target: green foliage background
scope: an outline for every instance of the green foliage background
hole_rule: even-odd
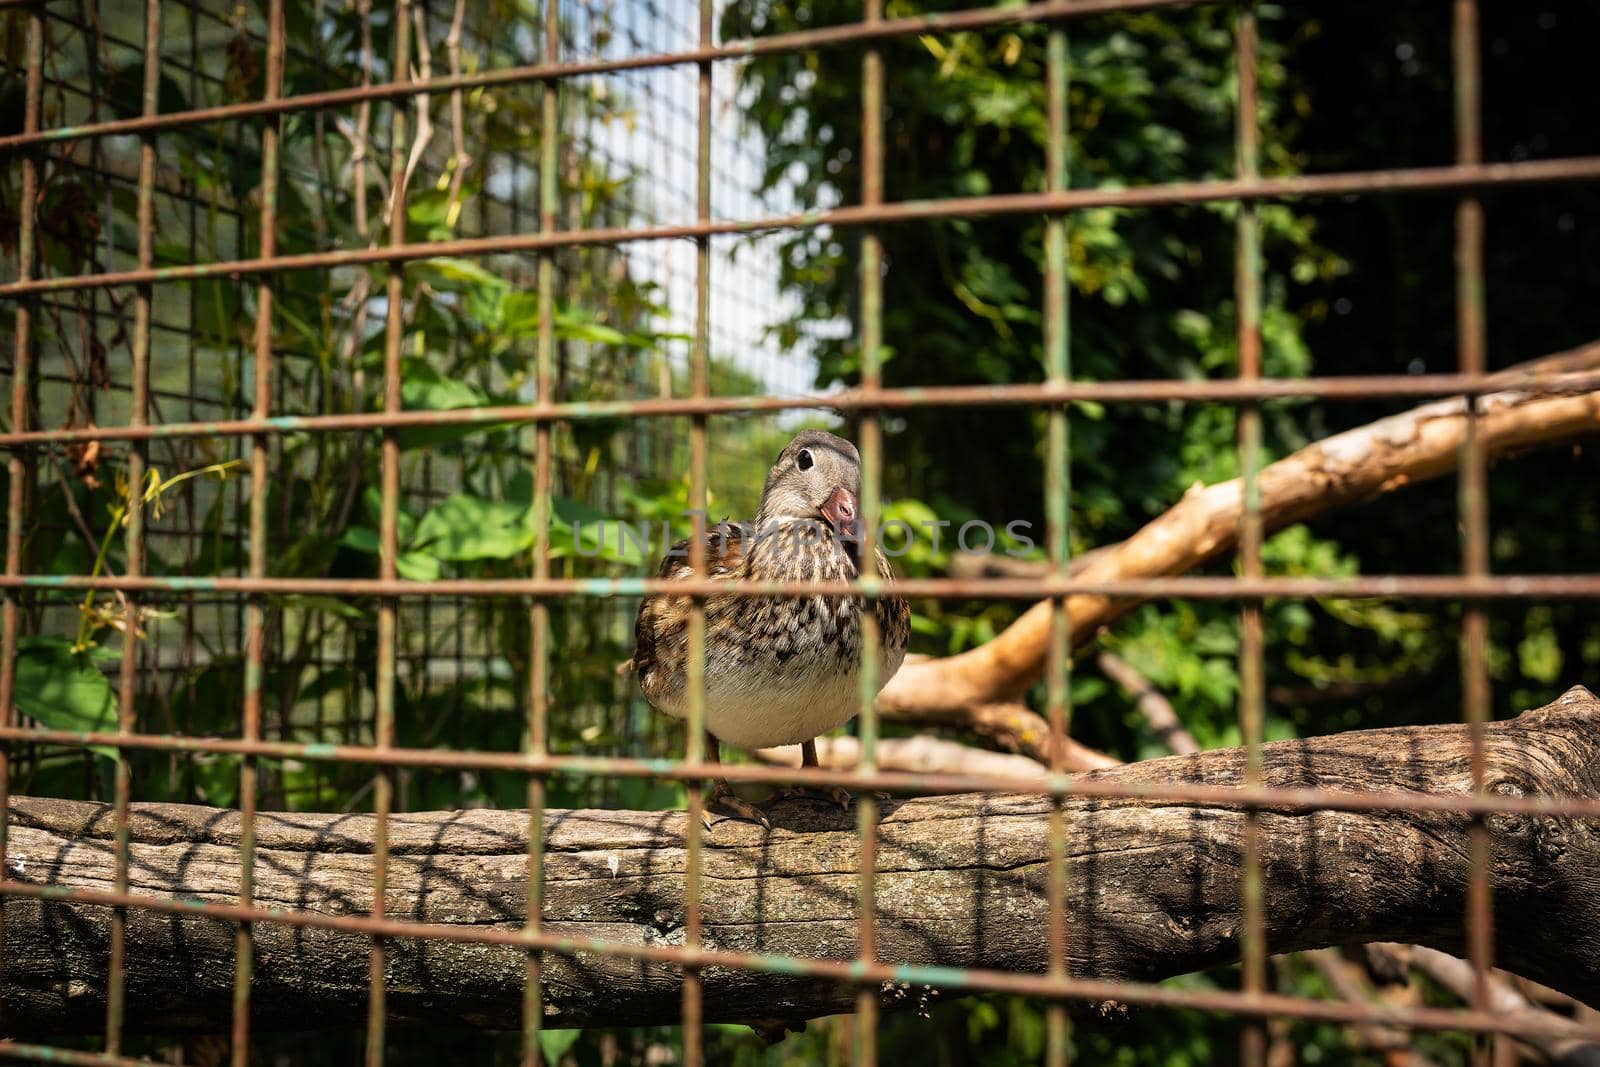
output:
[[[1389,199],[1263,206],[1265,371],[1273,376],[1449,370],[1454,356],[1449,203]],[[1275,174],[1449,162],[1448,29],[1441,5],[1407,0],[1328,14],[1262,5],[1263,165]],[[1233,207],[1082,211],[1070,219],[1072,374],[1079,379],[1227,377],[1233,373]],[[1224,176],[1232,170],[1232,13],[1207,9],[1088,19],[1071,27],[1071,183],[1079,188]],[[887,384],[1024,383],[1042,379],[1041,220],[1004,217],[885,227]],[[1031,27],[888,41],[887,199],[903,200],[1038,190],[1044,183],[1043,30]],[[145,731],[235,734],[243,676],[237,599],[160,600],[136,621],[114,600],[34,600],[18,663],[21,710],[46,726],[101,729],[114,720],[113,668],[130,621],[149,634],[137,700]],[[1455,605],[1328,601],[1267,604],[1271,737],[1458,717]],[[244,562],[246,441],[196,439],[155,445],[152,486],[122,485],[123,455],[53,455],[39,464],[27,535],[31,571],[69,575],[125,566],[119,514],[131,492],[146,493],[153,574],[238,574]],[[399,570],[407,578],[519,576],[532,572],[531,432],[505,426],[405,431]],[[439,410],[528,400],[539,297],[525,256],[423,261],[406,267],[405,407]],[[397,744],[511,750],[525,743],[529,632],[521,606],[487,599],[407,607],[403,620]],[[1236,475],[1234,412],[1225,406],[1077,404],[1071,412],[1074,551],[1123,539],[1194,485]],[[1600,336],[1595,192],[1580,187],[1507,194],[1488,203],[1490,362],[1502,366]],[[886,518],[1030,520],[1042,527],[1043,417],[1008,409],[900,411],[887,421]],[[578,421],[558,430],[553,566],[558,574],[640,574],[654,562],[632,542],[579,542],[571,522],[609,516],[684,528],[684,422]],[[684,339],[665,330],[664,298],[613,249],[560,254],[558,398],[581,401],[684,393]],[[746,128],[765,145],[765,182],[809,208],[854,202],[859,184],[860,52],[839,48],[742,64]],[[383,272],[356,268],[277,276],[275,414],[373,410],[380,398]],[[275,576],[376,576],[377,437],[352,432],[275,438],[269,494]],[[371,742],[375,651],[373,603],[288,596],[270,602],[267,736]],[[442,132],[423,158],[406,207],[413,240],[528,229],[537,197],[538,94],[524,87],[465,93],[466,160],[451,158]],[[1582,108],[1581,14],[1486,7],[1486,148],[1491,159],[1586,154],[1600,147]],[[612,670],[627,655],[632,604],[556,603],[552,743],[559,751],[671,755],[682,742]],[[152,365],[162,419],[242,415],[253,388],[253,285],[223,279],[158,288],[158,309],[188,329],[158,334]],[[1270,574],[1447,573],[1457,567],[1454,489],[1440,483],[1285,531],[1266,546]],[[257,246],[258,148],[231,126],[164,133],[160,260],[179,262],[249,255]],[[1237,623],[1229,604],[1152,603],[1102,638],[1172,698],[1202,745],[1235,744]],[[1494,569],[1505,572],[1600,571],[1594,450],[1578,447],[1494,472]],[[279,251],[363,246],[381,230],[387,111],[374,109],[367,194],[358,205],[351,139],[334,116],[296,115],[285,121]],[[38,426],[126,420],[127,296],[85,295],[41,315]],[[855,380],[856,234],[814,228],[784,235],[780,282],[794,309],[772,327],[783,348],[815,353],[818,388]],[[1600,624],[1586,604],[1497,605],[1493,609],[1495,713],[1510,714],[1600,673]],[[1039,1062],[1044,1034],[1040,1005],[1002,996],[950,1001],[918,996],[884,1022],[881,1055],[995,1066]],[[125,267],[133,246],[133,187],[55,159],[45,166],[42,249],[49,274]],[[641,101],[579,81],[562,93],[562,227],[617,225],[634,220],[649,178],[595,152],[581,131],[636,120]],[[1131,1025],[1097,1020],[1076,1027],[1077,1055],[1092,1062],[1202,1064],[1233,1056],[1231,1021],[1167,1011]],[[190,34],[198,77],[173,69],[161,84],[163,112],[261,94],[260,11],[250,6]],[[350,9],[292,0],[288,94],[358,82],[364,29]],[[746,516],[792,420],[715,419],[714,511]],[[1077,736],[1129,760],[1161,754],[1159,742],[1123,697],[1087,664],[1071,680]],[[236,804],[239,767],[229,756],[134,754],[137,799]],[[370,805],[370,779],[355,766],[278,762],[265,766],[263,806],[332,811]],[[136,100],[137,51],[59,31],[49,53],[53,80],[99,79],[107,118]],[[768,1049],[746,1027],[713,1027],[714,1059],[739,1064],[843,1062],[850,1021],[831,1019]],[[1016,605],[949,601],[916,605],[916,650],[942,655],[983,642],[1015,616]],[[14,787],[48,796],[107,796],[111,755],[34,749],[20,755]],[[834,24],[859,15],[845,0],[734,0],[721,14],[724,39]],[[1267,449],[1275,456],[1399,405],[1289,401],[1266,406]],[[416,771],[399,782],[403,808],[520,805],[518,777]],[[582,1064],[674,1057],[680,1039],[665,1030],[547,1034],[550,1059]],[[525,33],[538,13],[518,0],[487,0],[465,50],[469,67],[532,62]],[[557,779],[551,803],[672,808],[682,802],[676,786]],[[395,1042],[393,1062],[514,1057],[514,1037],[431,1033]],[[305,1062],[349,1060],[357,1037],[260,1037],[260,1052]],[[1307,1063],[1363,1061],[1339,1029],[1298,1023],[1287,1035]],[[731,352],[714,352],[714,392],[742,396],[766,388]],[[19,17],[8,16],[3,101],[19,102]],[[953,549],[918,543],[903,562],[912,574],[943,574]],[[16,174],[0,177],[0,239],[15,245]],[[373,78],[387,77],[389,17],[373,12]],[[1288,962],[1276,974],[1283,989],[1324,996],[1310,970]],[[83,119],[82,102],[47,93],[47,123]],[[1460,1061],[1466,1046],[1444,1037],[1422,1039],[1435,1059]],[[620,4],[583,27],[603,47]],[[961,5],[891,1],[889,16]],[[433,64],[446,63],[439,12],[432,12]],[[1238,979],[1226,968],[1181,983],[1228,986]],[[136,41],[132,18],[109,18],[105,33]],[[448,99],[435,99],[434,124],[449,124]],[[115,172],[116,148],[91,162]]]

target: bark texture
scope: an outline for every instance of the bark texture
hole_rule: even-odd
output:
[[[1066,802],[1072,970],[1079,975],[1152,980],[1234,960],[1238,954],[1241,812],[1228,806],[1075,798]],[[878,952],[885,961],[1042,972],[1047,958],[1048,803],[1032,797],[964,795],[885,804],[877,874]],[[1461,953],[1470,819],[1453,813],[1282,811],[1261,815],[1269,942],[1276,953],[1354,942],[1399,940]],[[774,830],[724,821],[706,836],[704,942],[725,949],[847,960],[856,953],[855,815],[799,801],[774,810]],[[1491,815],[1497,963],[1592,1004],[1600,999],[1600,822],[1528,815]],[[672,812],[566,811],[548,817],[546,924],[565,936],[661,944],[682,943],[683,814]],[[480,810],[395,815],[390,828],[389,916],[438,923],[515,928],[523,921],[526,816],[521,812]],[[15,1036],[101,1025],[109,923],[108,908],[51,899],[9,898],[5,905],[5,954],[0,966],[0,1030]],[[223,1029],[230,1014],[234,927],[216,918],[130,909],[127,930],[128,1022],[145,1030]],[[1466,728],[1447,725],[1362,732],[1265,746],[1265,780],[1272,786],[1464,795],[1472,789]],[[364,815],[264,814],[258,818],[257,900],[262,906],[351,915],[370,907],[372,819]],[[261,1027],[359,1026],[366,1008],[368,941],[362,934],[257,923],[254,1008]],[[395,939],[389,952],[389,1007],[395,1022],[517,1026],[523,959],[515,948]],[[1553,704],[1488,728],[1489,787],[1498,794],[1591,798],[1600,794],[1600,699],[1577,687]],[[238,813],[188,806],[140,804],[132,812],[131,891],[232,903],[238,890]],[[547,1013],[551,1026],[620,1025],[675,1020],[681,982],[674,968],[585,953],[547,956]],[[104,805],[16,797],[12,810],[10,879],[104,890],[112,883],[112,814]],[[805,1018],[850,1009],[852,992],[806,977],[708,969],[703,977],[707,1019]],[[1093,772],[1093,779],[1238,784],[1243,754],[1220,749]]]
[[[1020,781],[1046,779],[1049,770],[1042,763],[1023,755],[990,751],[920,734],[915,737],[880,739],[874,749],[878,769],[913,773],[956,774],[991,774],[1016,778]],[[827,737],[816,740],[819,765],[827,768],[852,770],[860,764],[860,743],[856,737]],[[758,750],[753,754],[763,762],[792,767],[801,766],[800,745]],[[1117,765],[1117,761],[1106,758],[1105,766]],[[1081,766],[1071,770],[1095,769]]]

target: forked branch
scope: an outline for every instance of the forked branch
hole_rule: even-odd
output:
[[[1465,399],[1455,398],[1427,404],[1318,442],[1263,468],[1259,480],[1263,523],[1267,532],[1456,470],[1467,421]],[[1573,351],[1527,363],[1496,376],[1500,390],[1477,399],[1477,434],[1491,457],[1600,432],[1600,342]],[[954,656],[906,664],[881,692],[878,703],[885,718],[920,722],[926,710],[1012,701],[1042,674],[1052,625],[1050,603],[1041,601],[985,645]],[[1242,510],[1242,486],[1237,479],[1194,490],[1127,540],[1100,552],[1074,576],[1088,582],[1179,575],[1222,556],[1234,548]],[[1080,647],[1134,607],[1135,600],[1097,595],[1072,595],[1066,601],[1074,643]]]

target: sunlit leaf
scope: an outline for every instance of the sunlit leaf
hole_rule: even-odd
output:
[[[414,274],[434,287],[454,291],[463,291],[473,287],[484,287],[504,290],[509,288],[509,281],[471,260],[447,257],[436,257],[415,262],[409,265],[408,272]]]
[[[19,709],[51,729],[79,732],[98,732],[114,730],[116,726],[116,700],[108,680],[96,664],[97,654],[87,651],[74,651],[71,642],[61,637],[31,637],[20,640],[16,661],[16,702]],[[115,750],[96,747],[97,752],[115,758]]]
[[[459,561],[483,559],[509,559],[533,546],[534,534],[529,509],[519,502],[490,500],[459,493],[445,500],[425,514],[419,522],[409,545],[413,550],[420,549],[441,560]]]
[[[540,1029],[539,1034],[539,1043],[545,1062],[554,1064],[560,1062],[582,1034],[580,1029],[564,1029],[560,1030]]]
[[[396,559],[396,571],[401,578],[413,581],[431,581],[439,579],[442,572],[441,562],[438,558],[425,552],[405,552]]]

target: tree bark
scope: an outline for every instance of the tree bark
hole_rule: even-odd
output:
[[[903,708],[882,717],[900,724],[954,731],[973,735],[1002,752],[1025,756],[1045,766],[1052,766],[1052,737],[1048,720],[1022,702],[1012,701]],[[1068,772],[1095,770],[1118,765],[1122,761],[1086,746],[1068,736],[1062,739],[1062,768]],[[902,671],[927,662],[939,662],[929,657],[909,653]]]
[[[1262,522],[1269,533],[1334,509],[1455,471],[1466,430],[1466,400],[1460,397],[1430,403],[1314,443],[1262,469],[1259,478]],[[1573,350],[1531,361],[1495,376],[1499,391],[1477,398],[1477,437],[1490,457],[1600,433],[1600,342]],[[1038,602],[993,640],[958,655],[906,663],[881,691],[877,704],[886,720],[918,721],[921,710],[1012,701],[1039,677],[1045,665],[1052,623],[1050,602]],[[1236,479],[1207,486],[1196,485],[1180,501],[1125,541],[1100,551],[1074,577],[1095,581],[1180,575],[1230,552],[1236,543],[1243,502],[1242,481]],[[1065,598],[1075,648],[1084,646],[1138,603],[1134,598],[1081,594]]]
[[[1021,782],[1044,780],[1049,773],[1046,765],[1027,756],[975,748],[955,742],[923,735],[913,737],[878,739],[875,748],[875,759],[878,769],[927,774],[984,775],[1010,776]],[[816,740],[818,761],[821,767],[850,770],[860,765],[861,747],[858,737],[822,737]],[[801,765],[801,747],[796,745],[758,750],[753,753],[760,761],[796,768]],[[1102,766],[1118,765],[1118,761],[1106,757]],[[1071,770],[1086,770],[1094,767],[1076,767]]]
[[[1080,976],[1151,980],[1223,964],[1238,958],[1241,811],[1226,805],[1071,797],[1065,801],[1071,970]],[[885,804],[880,830],[877,893],[880,960],[1042,973],[1048,946],[1049,802],[1039,797],[966,795]],[[1471,818],[1450,812],[1282,811],[1260,815],[1269,944],[1274,953],[1377,940],[1400,940],[1462,952]],[[856,954],[856,817],[825,805],[795,802],[774,809],[774,830],[722,821],[706,836],[703,943],[729,950],[842,960]],[[1600,999],[1600,821],[1499,813],[1486,818],[1491,837],[1497,963],[1592,1004]],[[552,811],[546,823],[546,929],[570,937],[667,946],[683,943],[684,815],[674,812]],[[527,817],[521,812],[480,810],[393,815],[387,912],[402,920],[514,930],[522,925]],[[103,1020],[109,908],[61,899],[10,897],[6,900],[4,957],[0,964],[0,1030],[16,1036],[97,1028]],[[127,1016],[131,1027],[160,1031],[225,1029],[231,1004],[233,925],[216,917],[128,909]],[[1464,796],[1473,788],[1466,728],[1443,725],[1362,732],[1264,746],[1264,781],[1274,787]],[[366,815],[263,814],[258,816],[257,905],[349,916],[370,908],[372,819]],[[366,1009],[368,939],[359,933],[257,922],[254,1005],[258,1027],[359,1026]],[[393,938],[389,952],[388,1007],[394,1022],[510,1027],[519,1024],[523,953],[512,946]],[[1552,704],[1487,728],[1488,786],[1495,794],[1592,798],[1600,794],[1600,699],[1577,687]],[[131,892],[232,903],[238,891],[238,813],[190,806],[137,804],[131,814]],[[546,1021],[556,1027],[674,1022],[681,983],[676,967],[585,952],[546,955]],[[112,885],[112,813],[103,805],[21,797],[13,799],[8,878],[37,884],[103,890]],[[853,992],[813,977],[709,967],[703,972],[706,1019],[801,1018],[850,1009]],[[1092,772],[1090,781],[1238,785],[1244,767],[1240,750],[1218,750]]]

